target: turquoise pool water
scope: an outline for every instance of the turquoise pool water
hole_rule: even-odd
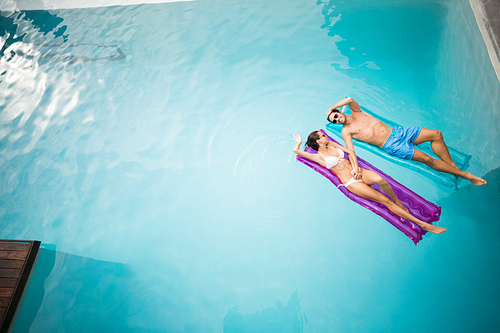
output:
[[[500,88],[468,1],[272,1],[237,2],[230,0],[12,13],[1,12],[2,52],[0,63],[0,239],[41,239],[43,246],[13,332],[434,332],[496,332],[500,326],[499,247],[500,157],[499,134]],[[457,192],[360,149],[358,154],[443,209],[439,226],[449,229],[445,235],[427,235],[417,246],[383,219],[349,201],[324,178],[294,160],[292,133],[306,134],[325,125],[325,109],[348,94],[371,110],[402,124],[441,129],[448,144],[473,156],[469,170],[490,182],[480,189],[462,181]]]

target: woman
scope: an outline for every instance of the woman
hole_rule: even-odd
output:
[[[326,135],[318,131],[314,131],[309,136],[306,145],[317,151],[319,154],[313,154],[300,150],[302,140],[299,134],[294,134],[294,139],[297,143],[293,149],[294,153],[298,154],[327,168],[337,175],[340,180],[349,191],[356,195],[376,202],[386,206],[393,213],[420,226],[423,230],[437,234],[446,232],[446,229],[434,226],[418,219],[411,215],[408,211],[397,198],[391,186],[380,176],[375,172],[358,167],[357,159],[354,151],[337,144],[328,140]],[[380,186],[381,190],[388,195],[390,199],[384,195],[369,186],[375,184]],[[349,160],[344,158],[344,151],[349,155]]]

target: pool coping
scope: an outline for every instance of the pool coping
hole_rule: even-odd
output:
[[[468,0],[474,13],[475,17],[488,51],[489,56],[499,81],[500,81],[500,6],[500,0]]]

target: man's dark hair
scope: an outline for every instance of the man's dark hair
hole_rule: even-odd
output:
[[[330,115],[333,113],[341,113],[341,111],[337,109],[332,109],[328,115],[327,116],[327,121],[331,122],[329,123],[335,123],[330,120]]]

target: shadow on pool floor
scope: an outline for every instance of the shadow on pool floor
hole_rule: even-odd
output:
[[[284,307],[279,299],[276,302],[276,307],[267,308],[247,316],[242,315],[238,310],[238,305],[228,310],[223,323],[225,333],[239,332],[302,332],[305,323],[307,325],[307,317],[301,312],[300,301],[297,295],[297,290],[294,291]]]

